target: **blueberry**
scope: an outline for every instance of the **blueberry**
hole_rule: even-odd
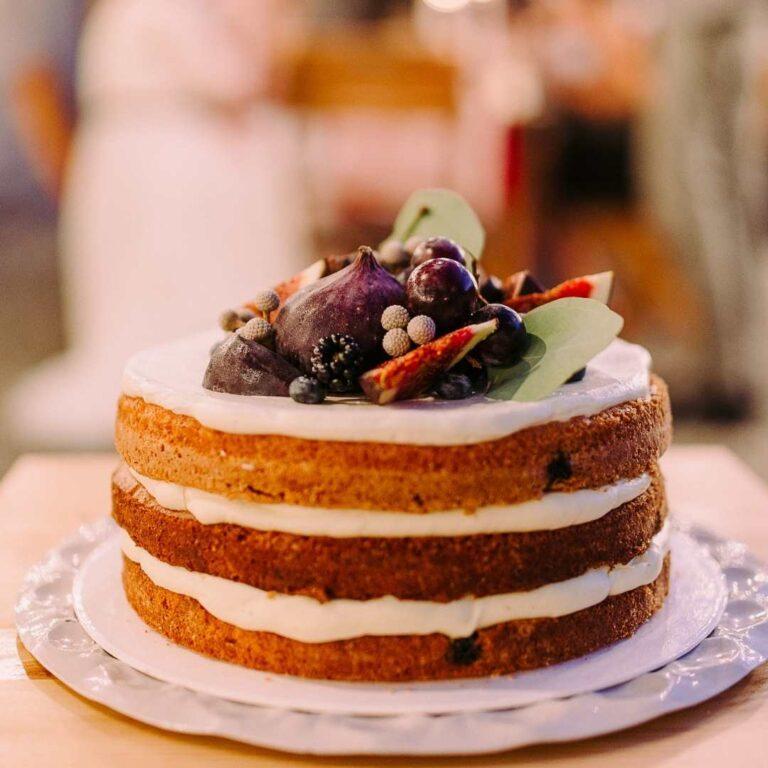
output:
[[[306,376],[301,376],[296,378],[290,383],[289,390],[289,395],[297,402],[307,404],[316,404],[320,403],[325,399],[326,393],[324,388],[318,380],[314,378]]]
[[[467,375],[463,374],[448,372],[440,381],[435,388],[434,393],[436,397],[446,400],[459,400],[464,399],[472,394],[474,390],[471,380]]]

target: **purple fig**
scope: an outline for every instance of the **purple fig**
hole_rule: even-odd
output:
[[[304,288],[292,296],[281,309],[274,322],[277,351],[306,374],[311,372],[311,358],[313,350],[320,340],[334,333],[352,336],[358,344],[363,360],[363,370],[372,367],[384,358],[382,341],[385,330],[381,324],[381,315],[388,306],[405,304],[404,288],[378,262],[371,248],[361,247],[354,262],[338,272],[330,275]]]
[[[219,344],[212,353],[203,381],[203,387],[212,391],[242,395],[261,395],[288,396],[290,383],[302,374],[296,368],[278,355],[257,342],[246,339],[235,333]]]

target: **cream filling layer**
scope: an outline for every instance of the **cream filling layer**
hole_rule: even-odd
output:
[[[450,536],[552,530],[593,521],[645,492],[651,484],[650,476],[646,474],[597,489],[581,490],[569,493],[549,493],[539,499],[511,505],[481,507],[472,514],[460,510],[440,511],[421,514],[366,510],[317,508],[283,504],[262,504],[237,500],[168,482],[145,477],[129,467],[131,474],[161,506],[171,510],[188,512],[202,524],[226,523],[266,531],[279,531],[298,535],[325,536],[336,538],[365,537],[403,537]]]
[[[246,630],[270,632],[305,643],[317,643],[348,639],[362,636],[421,635],[439,633],[455,638],[470,636],[475,630],[513,620],[562,616],[596,605],[607,598],[653,582],[660,574],[670,538],[670,526],[667,521],[645,552],[624,565],[592,569],[577,577],[530,590],[475,598],[469,597],[446,603],[415,600],[403,600],[390,596],[366,600],[335,599],[323,603],[307,596],[278,594],[233,581],[167,564],[135,544],[127,533],[122,531],[122,549],[126,557],[138,564],[153,583],[163,588],[196,599],[213,617]]]

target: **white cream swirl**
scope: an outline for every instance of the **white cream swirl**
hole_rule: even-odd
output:
[[[660,574],[670,538],[670,524],[666,523],[645,552],[624,565],[589,570],[580,576],[527,591],[493,595],[477,598],[469,597],[446,603],[415,600],[403,600],[390,596],[366,600],[337,599],[321,602],[307,596],[278,594],[233,581],[167,564],[136,545],[125,531],[121,532],[123,553],[131,560],[138,563],[149,579],[158,586],[195,599],[215,618],[246,630],[266,631],[306,643],[320,643],[369,635],[380,636],[441,633],[453,638],[470,636],[475,630],[509,621],[532,618],[563,616],[598,604],[607,598],[653,582]]]
[[[206,427],[235,434],[268,434],[327,441],[366,441],[386,443],[428,445],[464,445],[497,439],[534,425],[595,414],[614,405],[649,396],[650,355],[641,347],[617,339],[590,362],[586,377],[580,382],[565,385],[550,396],[537,402],[518,402],[496,401],[480,396],[461,401],[435,401],[426,399],[376,406],[361,400],[336,400],[313,406],[299,404],[286,397],[249,397],[210,392],[201,386],[212,343],[221,337],[221,332],[209,332],[141,352],[129,360],[124,372],[122,387],[124,394],[134,396],[182,415],[192,416]]]
[[[419,514],[385,511],[321,508],[282,504],[263,504],[232,499],[172,483],[148,478],[129,468],[132,475],[161,506],[171,510],[186,511],[203,524],[227,523],[265,531],[278,531],[300,535],[341,538],[358,537],[405,537],[450,536],[552,530],[585,523],[598,519],[617,507],[639,496],[647,490],[651,481],[647,474],[596,489],[579,490],[571,493],[549,493],[539,499],[511,505],[481,507],[471,514],[460,510],[441,511]]]

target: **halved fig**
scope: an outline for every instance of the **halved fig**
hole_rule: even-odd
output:
[[[329,274],[329,271],[326,259],[322,258],[314,262],[306,268],[287,280],[276,285],[274,289],[280,300],[278,308],[271,313],[271,319],[275,316],[280,307],[294,294],[303,288]],[[251,304],[247,302],[244,306],[252,311],[257,312],[256,308]]]
[[[594,299],[607,305],[610,299],[614,276],[612,270],[600,273],[569,279],[546,291],[509,297],[503,303],[519,312],[524,313],[542,305],[561,298],[573,297]]]
[[[428,391],[439,377],[459,361],[478,344],[497,330],[498,320],[494,319],[485,322],[460,328],[434,341],[421,346],[402,356],[391,360],[367,372],[360,377],[359,382],[365,394],[372,402],[381,405],[414,397]]]
[[[506,299],[517,298],[520,296],[545,292],[546,290],[543,284],[528,270],[521,270],[507,277],[503,282],[503,288]]]

